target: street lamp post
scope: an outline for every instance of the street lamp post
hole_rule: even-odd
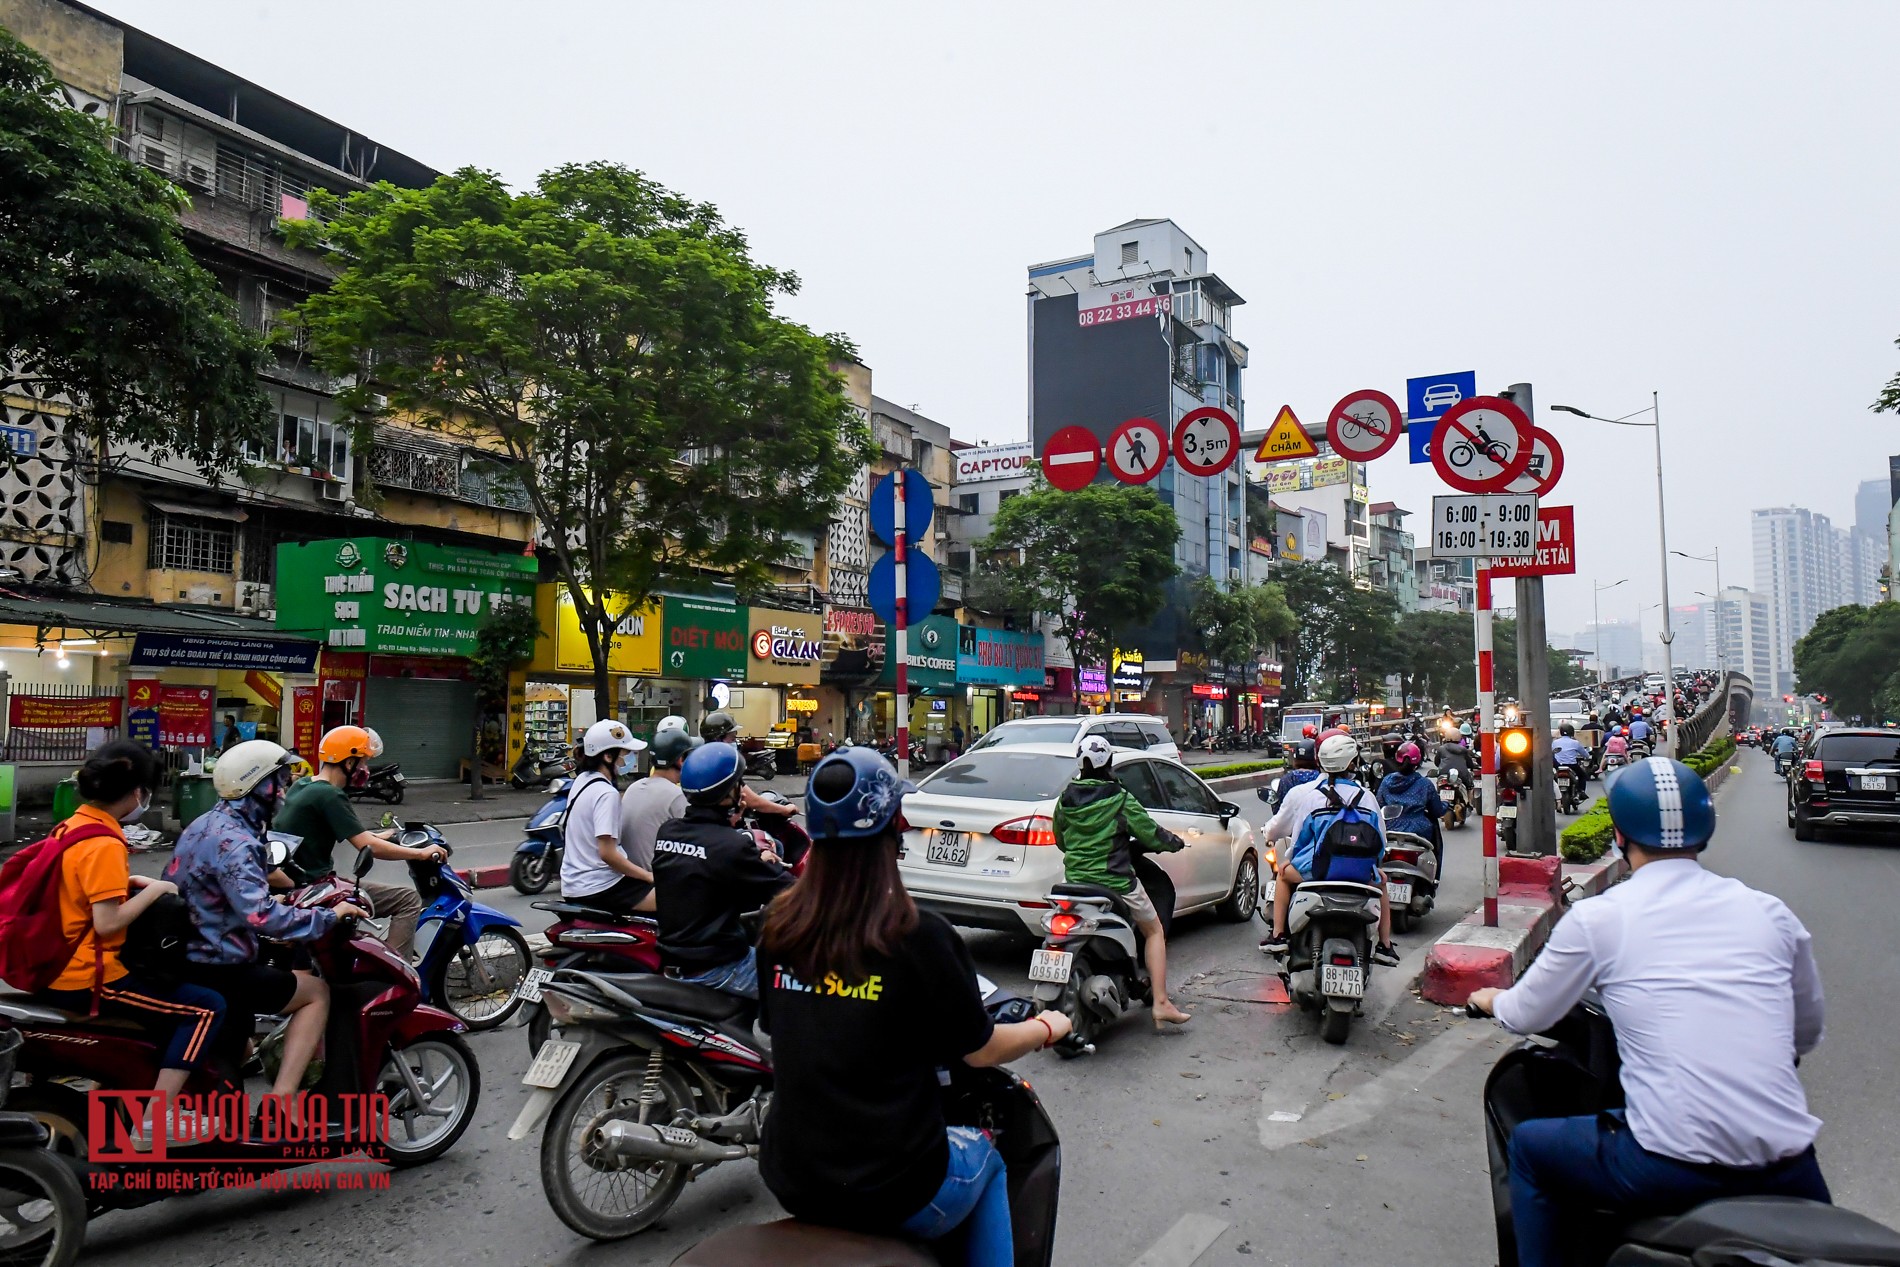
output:
[[[1607,676],[1602,659],[1601,642],[1600,593],[1613,589],[1627,582],[1628,578],[1624,578],[1608,585],[1594,584],[1593,607],[1596,661],[1600,688],[1607,682]]]
[[[1672,646],[1674,634],[1671,625],[1668,567],[1669,552],[1666,534],[1666,512],[1658,393],[1652,391],[1652,405],[1620,418],[1605,418],[1572,406],[1552,406],[1555,410],[1615,425],[1651,428],[1655,437],[1656,469],[1658,493],[1658,518],[1663,624],[1661,639],[1663,644],[1665,677],[1664,700],[1670,724],[1665,737],[1664,755],[1672,758],[1677,755],[1678,728],[1672,701],[1674,688]],[[1651,421],[1645,423],[1629,421],[1645,412],[1651,415]]]
[[[1711,556],[1698,556],[1679,551],[1672,551],[1675,556],[1695,561],[1714,563],[1717,589],[1713,598],[1718,628],[1718,669],[1725,677],[1726,671],[1726,627],[1723,600],[1718,546],[1714,548]]]

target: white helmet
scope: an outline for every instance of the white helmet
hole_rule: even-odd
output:
[[[290,767],[298,761],[297,757],[278,744],[267,740],[255,739],[239,743],[217,758],[212,773],[214,788],[220,798],[227,800],[243,799],[278,771]]]
[[[682,716],[676,714],[663,717],[656,726],[654,732],[655,741],[662,735],[670,731],[688,732],[687,720]]]
[[[1111,764],[1113,756],[1113,748],[1107,739],[1098,734],[1090,734],[1081,741],[1078,752],[1083,768],[1105,768]]]
[[[1349,771],[1360,757],[1360,746],[1357,740],[1346,734],[1330,736],[1319,745],[1317,756],[1319,767],[1326,773],[1337,775]]]
[[[582,746],[586,756],[593,757],[610,750],[641,751],[647,746],[643,741],[637,740],[623,723],[617,720],[606,719],[593,723],[585,733]]]

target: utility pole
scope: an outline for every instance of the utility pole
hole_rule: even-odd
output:
[[[1553,745],[1548,703],[1550,692],[1543,577],[1517,577],[1516,582],[1516,634],[1520,717],[1532,730],[1532,794],[1527,805],[1519,806],[1515,853],[1546,857],[1556,853],[1557,843]],[[1532,385],[1518,382],[1499,394],[1515,403],[1534,424],[1535,418]]]

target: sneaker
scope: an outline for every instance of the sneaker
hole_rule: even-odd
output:
[[[1262,941],[1259,946],[1262,953],[1274,957],[1284,956],[1288,952],[1289,946],[1288,936],[1282,935],[1272,935],[1267,939]]]
[[[173,1106],[166,1115],[164,1127],[169,1148],[190,1147],[213,1141],[217,1128],[216,1119]],[[139,1152],[150,1152],[153,1145],[153,1123],[149,1115],[131,1137],[132,1147]]]
[[[1398,966],[1400,962],[1400,955],[1396,948],[1389,943],[1381,943],[1374,948],[1372,958],[1375,963],[1383,966],[1392,967]]]

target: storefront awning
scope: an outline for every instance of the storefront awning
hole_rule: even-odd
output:
[[[237,636],[278,635],[273,621],[218,611],[147,604],[28,596],[0,596],[0,623],[33,626],[43,631],[56,629],[81,630],[93,637],[124,636],[144,632]]]
[[[188,516],[226,520],[233,522],[245,522],[248,518],[247,512],[238,506],[213,506],[176,502],[147,497],[147,502],[151,507],[169,515]]]

